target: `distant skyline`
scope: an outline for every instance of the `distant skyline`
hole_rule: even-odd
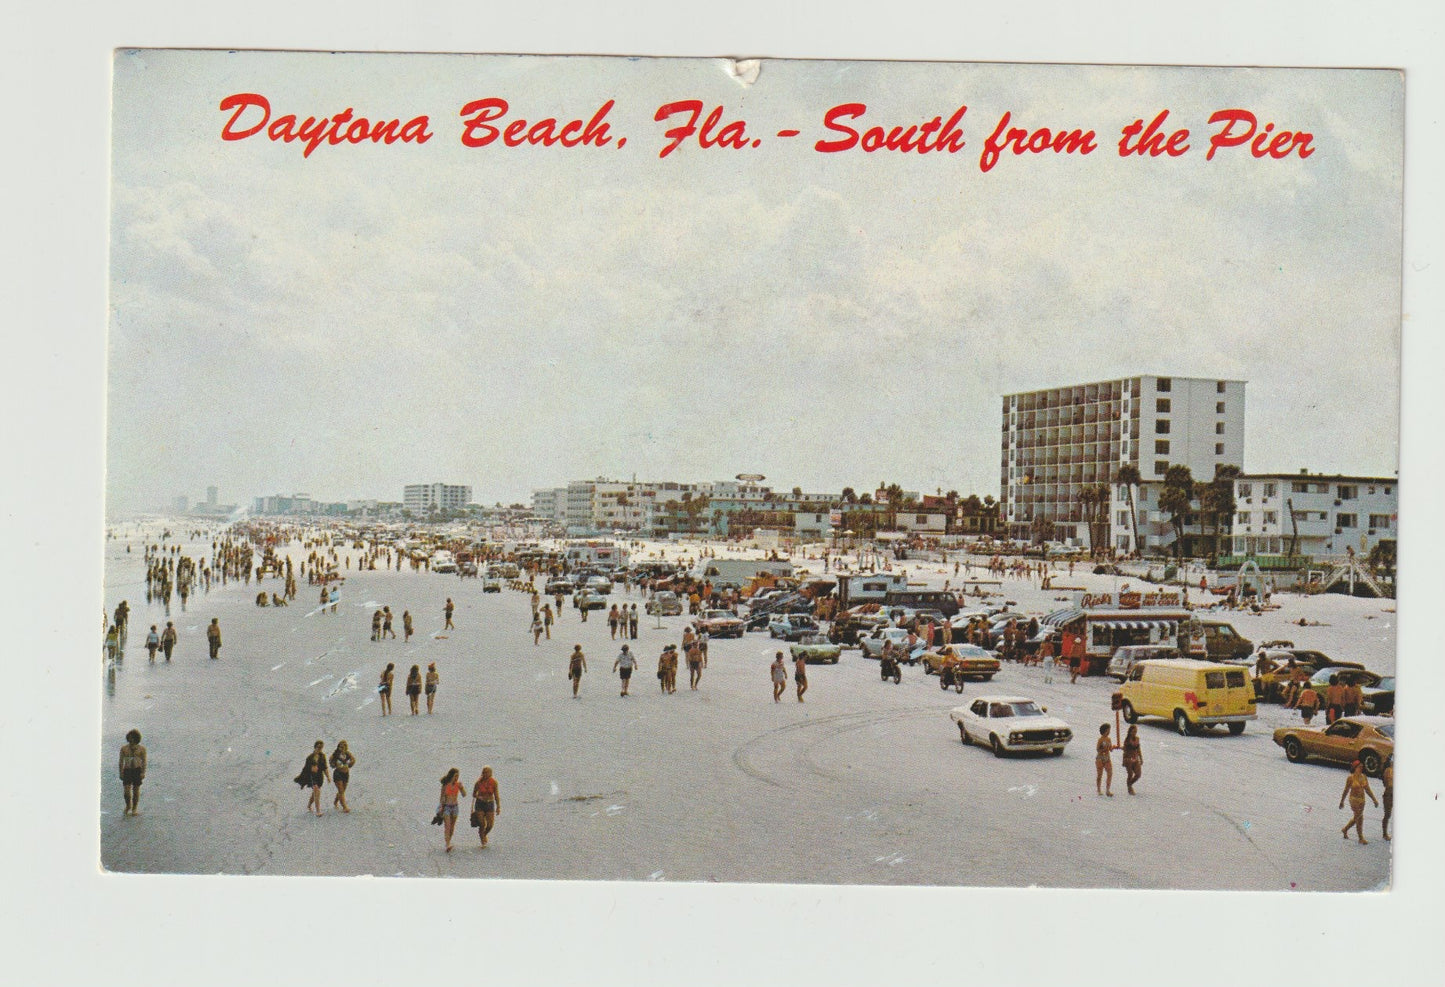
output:
[[[1242,70],[768,61],[748,88],[711,60],[121,51],[115,55],[107,497],[111,511],[146,509],[219,485],[223,503],[301,491],[323,500],[398,499],[407,482],[471,484],[477,503],[529,503],[531,490],[589,477],[710,480],[759,471],[785,489],[832,490],[889,480],[911,489],[997,495],[1000,395],[1146,373],[1247,380],[1245,470],[1391,475],[1398,472],[1402,83],[1392,71]],[[1120,126],[1164,108],[1203,143],[1212,111],[1236,105],[1315,135],[1311,159],[1258,162],[1245,152],[1125,161],[1113,151]],[[220,140],[222,97],[264,92],[279,114],[429,115],[434,138],[424,146],[324,146],[305,158],[294,144]],[[492,94],[510,100],[513,115],[589,118],[609,98],[613,135],[631,137],[625,149],[464,148],[457,139],[462,104]],[[868,122],[920,122],[967,105],[962,155],[815,154],[824,111],[848,100],[868,103]],[[683,148],[662,160],[658,104],[688,96],[723,106],[767,139],[756,151]],[[1005,109],[1023,126],[1094,127],[1101,151],[1089,156],[1006,157],[984,175],[976,153]],[[801,144],[771,139],[785,125],[802,130]]]

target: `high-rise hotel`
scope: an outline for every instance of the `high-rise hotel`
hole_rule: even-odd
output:
[[[1080,495],[1085,485],[1106,484],[1110,490],[1108,544],[1124,553],[1134,550],[1128,491],[1115,481],[1120,466],[1132,464],[1143,480],[1136,507],[1142,543],[1157,548],[1155,536],[1170,537],[1157,525],[1157,495],[1169,465],[1187,465],[1196,480],[1210,480],[1218,465],[1244,466],[1245,381],[1144,376],[1004,395],[1002,401],[1001,485],[1004,520],[1011,537],[1027,538],[1037,517],[1054,523],[1054,537],[1089,543]]]

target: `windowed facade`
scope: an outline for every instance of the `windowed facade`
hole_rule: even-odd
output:
[[[1128,507],[1131,491],[1116,482],[1117,471],[1126,464],[1140,471],[1141,481],[1132,491],[1136,506],[1147,499],[1146,487],[1159,485],[1171,464],[1186,465],[1197,479],[1208,479],[1222,462],[1242,467],[1244,382],[1227,382],[1229,416],[1216,415],[1217,401],[1224,399],[1214,379],[1136,377],[1003,395],[1001,403],[1000,479],[1002,518],[1010,537],[1027,537],[1039,518],[1053,523],[1053,538],[1084,546],[1089,538],[1079,494],[1085,486],[1103,484],[1112,491],[1107,513],[1100,512],[1113,529],[1101,543],[1116,545],[1118,509]],[[1140,511],[1138,536],[1147,548],[1163,548],[1175,538],[1173,528],[1157,516],[1148,519]],[[1132,517],[1126,534],[1132,551],[1134,535]],[[1225,444],[1232,459],[1216,448]]]

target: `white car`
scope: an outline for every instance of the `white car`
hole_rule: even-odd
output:
[[[954,708],[949,715],[957,725],[964,745],[976,742],[989,747],[997,758],[1007,752],[1047,750],[1059,756],[1072,738],[1071,728],[1063,721],[1047,714],[1047,710],[1029,698],[1004,695],[983,695],[965,705]]]

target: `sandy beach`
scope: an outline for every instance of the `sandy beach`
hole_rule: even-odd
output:
[[[1268,705],[1244,734],[1180,738],[1164,723],[1143,723],[1145,774],[1138,798],[1102,799],[1093,792],[1091,736],[1109,714],[1112,680],[1043,683],[1041,669],[1006,665],[996,680],[953,694],[910,667],[901,686],[880,683],[876,664],[848,649],[839,665],[811,667],[807,702],[771,702],[766,669],[778,644],[762,633],[713,642],[700,690],[661,695],[652,672],[662,644],[680,640],[685,618],[643,618],[634,648],[642,662],[630,697],[620,697],[604,610],[585,623],[566,605],[550,641],[532,645],[527,597],[520,593],[483,594],[481,580],[429,573],[347,570],[338,613],[318,612],[304,581],[290,608],[256,608],[254,583],[217,586],[171,614],[182,637],[172,664],[149,665],[139,641],[164,612],[145,603],[139,539],[121,527],[107,546],[107,603],[127,597],[132,607],[129,648],[104,702],[100,854],[105,868],[124,872],[475,877],[930,885],[1335,890],[1380,888],[1390,880],[1390,844],[1342,844],[1336,807],[1345,772],[1322,764],[1289,765],[1269,733],[1294,717]],[[1386,673],[1394,669],[1393,601],[1276,594],[1280,610],[1229,618],[1252,640],[1287,638]],[[1073,725],[1077,739],[1062,758],[994,758],[961,746],[947,710],[989,692],[1031,695]],[[490,846],[482,850],[462,816],[455,853],[443,853],[440,829],[429,825],[443,772],[456,765],[469,788],[485,763],[496,770],[504,804]],[[333,810],[328,785],[321,819],[303,812],[306,794],[291,781],[317,738],[330,750],[344,738],[356,756],[347,815]],[[139,818],[123,818],[113,754],[132,725],[142,729],[151,759]],[[410,665],[435,661],[442,676],[435,715],[409,716],[400,686]],[[369,640],[371,613],[385,604],[416,619],[412,642]],[[1058,609],[1061,593],[1009,578],[1004,595],[1027,613]],[[374,686],[385,662],[397,665],[395,715],[382,718]],[[577,642],[589,657],[580,698],[572,698],[565,662]],[[1080,567],[1055,581],[1102,592],[1128,577],[1096,576]],[[909,579],[942,586],[953,566],[910,559]],[[219,617],[225,641],[218,662],[206,659],[204,625]],[[455,631],[442,630],[445,598],[456,601]]]

